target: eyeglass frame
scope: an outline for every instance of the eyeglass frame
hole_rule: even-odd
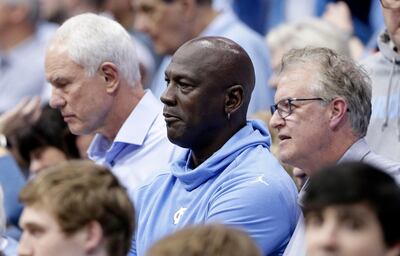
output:
[[[388,6],[383,3],[384,0],[380,0],[380,2],[383,8],[387,9],[394,10],[400,9],[400,1],[398,1],[399,5],[396,7],[392,7]]]
[[[293,111],[292,106],[295,105],[291,103],[293,102],[300,101],[312,101],[314,100],[323,101],[325,102],[326,100],[320,97],[315,97],[313,98],[286,98],[279,101],[277,103],[270,106],[271,115],[274,115],[275,112],[278,111],[278,113],[281,118],[285,118],[291,115]],[[287,101],[288,107],[288,112],[284,112],[288,115],[283,115],[279,109],[278,106],[281,102],[285,102],[283,101]]]

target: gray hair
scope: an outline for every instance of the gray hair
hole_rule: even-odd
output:
[[[56,33],[53,42],[61,42],[66,49],[70,58],[75,62],[83,67],[89,76],[93,76],[97,71],[101,64],[105,62],[111,62],[116,65],[124,78],[132,83],[140,80],[139,64],[135,46],[132,39],[126,30],[118,23],[109,18],[91,13],[87,13],[72,17],[62,24]]]
[[[343,97],[348,105],[349,113],[349,117],[354,134],[360,137],[364,137],[367,131],[371,114],[371,81],[365,70],[350,58],[336,53],[332,50],[325,48],[305,48],[301,49],[294,49],[285,54],[282,60],[281,73],[290,66],[301,67],[307,64],[318,69],[317,82],[311,89],[316,96],[322,98],[328,102],[337,97]]]
[[[297,49],[307,47],[326,47],[346,56],[350,56],[350,50],[348,44],[349,39],[348,35],[330,23],[324,20],[316,18],[310,18],[301,22],[292,24],[284,24],[277,27],[270,31],[266,37],[266,42],[271,52],[275,51],[282,48],[288,50],[295,48]]]

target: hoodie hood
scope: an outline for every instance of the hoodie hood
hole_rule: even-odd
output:
[[[186,190],[190,191],[196,188],[211,178],[225,170],[241,153],[249,148],[253,148],[259,146],[261,146],[269,149],[271,144],[271,138],[269,133],[262,122],[254,120],[246,122],[248,123],[233,136],[217,151],[210,157],[200,165],[193,169],[190,168],[190,163],[192,151],[190,150],[178,160],[174,162],[171,166],[172,175],[176,177],[183,185]]]

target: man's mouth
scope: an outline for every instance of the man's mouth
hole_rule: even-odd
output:
[[[290,139],[291,139],[291,137],[286,135],[280,135],[277,137],[281,140],[279,141],[284,141]]]
[[[175,115],[174,115],[167,113],[163,113],[165,121],[168,123],[175,122],[175,121],[179,121],[181,119]]]

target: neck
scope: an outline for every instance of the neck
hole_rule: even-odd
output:
[[[303,167],[299,167],[309,176],[320,170],[325,167],[331,165],[335,165],[346,152],[359,138],[351,132],[346,134],[337,135],[326,145],[325,149],[319,151],[314,153],[312,160],[308,159],[308,161],[303,163]]]
[[[206,134],[201,135],[201,142],[197,145],[191,148],[192,152],[191,167],[195,168],[201,164],[208,159],[211,155],[217,151],[235,134],[242,128],[247,124],[240,121],[235,123],[232,119],[221,126],[219,130],[211,130]]]
[[[24,23],[19,25],[18,25],[11,27],[13,28],[6,29],[0,32],[0,49],[7,52],[11,50],[30,37],[34,35],[35,29],[34,25]]]
[[[110,142],[114,141],[114,140],[124,123],[143,97],[144,95],[144,91],[142,85],[139,83],[133,86],[125,84],[119,88],[117,94],[113,100],[113,104],[109,113],[109,116],[105,119],[106,126],[100,133],[107,138]]]

